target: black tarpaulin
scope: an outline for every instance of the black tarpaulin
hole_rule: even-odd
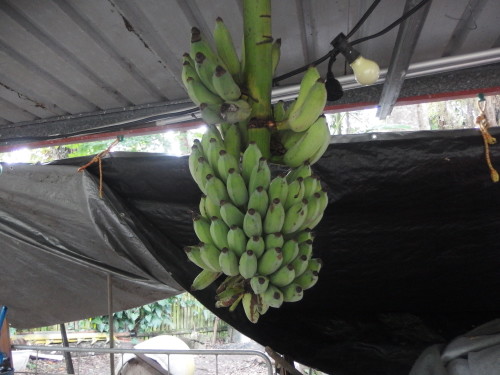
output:
[[[214,308],[214,287],[194,294],[202,303],[241,332],[281,353],[286,353],[298,361],[329,373],[351,375],[379,374],[390,375],[408,374],[414,362],[425,348],[448,341],[498,316],[500,305],[497,295],[500,288],[499,256],[500,222],[500,185],[492,182],[485,160],[482,136],[477,130],[364,135],[336,137],[326,154],[313,168],[329,191],[330,201],[324,219],[317,228],[313,252],[325,261],[318,284],[298,303],[289,303],[276,310],[272,309],[255,324],[249,323],[240,308],[233,313]],[[197,210],[200,193],[189,176],[187,159],[154,155],[116,153],[103,162],[105,192],[122,205],[123,213],[141,227],[142,239],[159,262],[181,286],[187,290],[198,271],[197,267],[187,262],[182,247],[196,242],[191,223],[191,210]],[[500,146],[491,146],[492,162],[500,167]],[[58,168],[65,164],[75,166],[84,164],[88,159],[60,161]],[[495,128],[491,133],[497,137],[500,132]],[[91,168],[90,173],[97,175],[97,168]]]

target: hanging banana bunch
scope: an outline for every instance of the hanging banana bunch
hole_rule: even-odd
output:
[[[225,307],[232,311],[241,304],[249,320],[255,323],[270,307],[278,308],[285,302],[296,302],[302,300],[304,291],[316,285],[322,264],[321,259],[313,257],[313,230],[321,220],[328,203],[328,197],[321,184],[319,177],[313,174],[311,165],[319,160],[329,145],[330,133],[323,111],[326,101],[326,89],[317,69],[312,66],[304,74],[297,99],[287,106],[281,101],[271,105],[272,78],[279,61],[281,40],[272,41],[270,0],[244,0],[244,45],[239,58],[231,36],[222,19],[217,17],[214,33],[215,49],[209,45],[197,27],[192,28],[190,52],[185,54],[183,59],[182,80],[192,101],[200,107],[201,115],[208,127],[201,140],[195,140],[189,159],[189,169],[193,179],[203,193],[199,205],[200,213],[193,216],[193,227],[200,244],[184,247],[188,259],[202,269],[192,284],[192,291],[204,289],[221,277],[225,278],[218,287],[215,298],[217,307]],[[273,175],[269,162],[287,165],[291,168],[287,173]]]

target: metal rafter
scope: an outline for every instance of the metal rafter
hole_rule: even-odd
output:
[[[405,78],[410,62],[412,56],[430,7],[432,1],[430,1],[409,18],[403,22],[399,28],[397,37],[391,60],[379,103],[379,108],[377,114],[379,118],[384,119],[390,114],[397,99]],[[419,3],[419,0],[407,0],[404,11],[405,13]]]

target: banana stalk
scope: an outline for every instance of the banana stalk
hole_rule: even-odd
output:
[[[263,156],[269,159],[271,155],[270,148],[271,135],[268,127],[268,123],[272,118],[271,94],[272,84],[272,41],[273,43],[271,24],[271,4],[270,0],[243,0],[245,67],[244,75],[249,97],[252,99],[252,112],[251,119],[248,124],[248,141],[255,141],[259,147]]]

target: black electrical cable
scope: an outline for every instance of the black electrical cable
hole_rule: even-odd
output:
[[[375,0],[363,15],[357,23],[353,28],[347,35],[346,38],[349,39],[362,25],[371,14],[376,7],[377,7],[381,0]]]

